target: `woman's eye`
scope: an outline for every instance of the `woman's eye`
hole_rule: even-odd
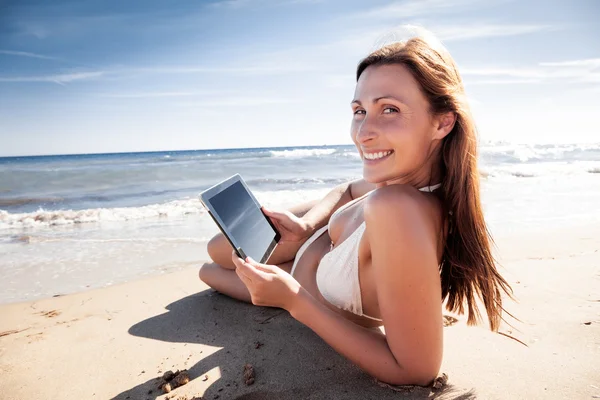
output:
[[[387,107],[383,110],[384,114],[396,113],[400,111],[395,108],[389,107]]]
[[[353,114],[356,115],[364,115],[365,111],[360,109],[358,109],[354,111]]]

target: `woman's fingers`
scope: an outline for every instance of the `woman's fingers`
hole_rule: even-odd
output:
[[[242,282],[249,288],[252,283],[252,281],[244,274],[240,268],[236,268],[236,273]]]
[[[262,272],[271,273],[275,272],[275,270],[273,266],[266,264],[261,264],[252,259],[252,258],[248,257],[248,260],[246,264],[250,267]]]
[[[255,267],[246,262],[240,258],[233,251],[232,256],[233,261],[236,266],[236,271],[238,271],[251,281],[253,281],[261,278],[260,273]]]
[[[273,218],[277,219],[278,220],[287,219],[289,218],[288,214],[284,211],[284,212],[277,211],[268,209],[264,207],[262,207],[266,214]]]

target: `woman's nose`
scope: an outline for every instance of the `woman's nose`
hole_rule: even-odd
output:
[[[356,132],[357,142],[365,142],[374,138],[377,136],[377,130],[375,125],[371,119],[367,115],[363,120],[359,122]]]

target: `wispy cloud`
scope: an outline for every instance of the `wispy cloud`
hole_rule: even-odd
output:
[[[273,6],[282,5],[309,4],[314,4],[323,2],[323,0],[224,0],[209,4],[209,7],[214,8],[221,8],[238,9],[249,6],[254,5],[275,5]]]
[[[223,0],[221,1],[216,2],[210,4],[209,7],[216,8],[232,8],[234,9],[243,7],[247,5],[253,1],[251,0]]]
[[[540,79],[487,79],[489,80],[468,81],[464,83],[468,86],[485,85],[501,85],[524,84],[538,84],[544,82]]]
[[[41,24],[36,22],[20,21],[16,21],[15,24],[20,35],[27,36],[32,36],[38,39],[43,39],[47,38],[50,34],[50,30]]]
[[[501,68],[495,67],[473,68],[460,68],[461,74],[468,77],[479,77],[492,78],[476,81],[467,82],[469,85],[527,83],[600,83],[600,58],[589,59],[571,60],[555,62],[543,62],[539,63],[534,67],[523,67]]]
[[[297,63],[298,64],[290,63],[289,64],[283,63],[271,63],[264,65],[250,65],[246,67],[225,67],[195,66],[163,66],[127,68],[115,71],[115,72],[132,73],[178,74],[206,73],[225,74],[256,75],[283,74],[287,73],[313,71],[318,69],[312,65]]]
[[[41,59],[54,60],[58,60],[58,58],[54,57],[47,56],[34,53],[19,51],[4,50],[0,50],[0,54],[8,55],[13,56],[24,57]]]
[[[129,98],[133,99],[146,98],[153,98],[176,97],[185,97],[194,96],[202,94],[207,94],[207,92],[141,92],[139,93],[103,93],[99,94],[100,97],[115,98]]]
[[[244,67],[218,67],[196,66],[167,66],[106,68],[101,71],[66,73],[28,76],[0,77],[0,82],[19,82],[23,83],[40,82],[48,82],[52,83],[63,84],[75,81],[98,79],[102,77],[110,77],[116,79],[127,79],[133,76],[144,74],[152,75],[155,74],[167,74],[171,75],[182,74],[191,74],[200,73],[234,75],[274,75],[295,73],[313,71],[318,70],[318,66],[298,63],[293,63],[277,65],[273,64],[267,65],[259,65]],[[128,96],[133,97],[184,96],[184,93],[177,92],[165,93],[135,93]]]
[[[482,68],[460,68],[461,75],[468,76],[502,76],[514,78],[524,78],[541,79],[549,77],[549,74],[541,69],[529,68],[510,68],[488,67]]]
[[[553,30],[557,30],[559,28],[546,25],[532,25],[524,24],[520,25],[506,24],[481,24],[470,26],[454,26],[442,27],[435,29],[436,35],[445,41],[452,41],[495,37],[502,37],[515,36]]]
[[[96,79],[106,74],[102,71],[95,71],[93,72],[86,72],[68,73],[51,75],[6,77],[0,77],[0,82],[46,82],[60,84],[64,84],[75,81]]]
[[[301,4],[313,4],[322,3],[325,1],[323,0],[288,0],[287,1],[283,1],[280,3],[284,5]]]
[[[373,8],[367,10],[346,15],[345,18],[358,19],[364,20],[371,19],[375,20],[409,18],[424,15],[429,15],[450,12],[456,12],[458,7],[473,4],[477,0],[410,0],[408,1],[397,1],[387,5]]]
[[[546,62],[540,63],[541,66],[556,67],[583,67],[600,68],[600,58],[593,58],[591,59],[585,59],[575,60],[556,62]]]
[[[199,107],[216,107],[239,106],[258,106],[267,105],[286,104],[298,102],[298,100],[296,99],[273,97],[265,97],[255,96],[251,97],[237,96],[230,96],[226,97],[223,97],[206,100],[190,102],[183,102],[179,105]]]

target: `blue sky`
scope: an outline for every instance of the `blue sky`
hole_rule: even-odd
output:
[[[126,1],[20,1],[4,2],[0,9],[0,156],[274,146],[340,144],[351,143],[349,135],[355,64],[374,47],[379,37],[402,24],[418,24],[436,33],[459,64],[482,140],[521,142],[599,142],[600,132],[596,118],[600,109],[600,4],[596,1],[421,0],[387,1],[322,0]]]

